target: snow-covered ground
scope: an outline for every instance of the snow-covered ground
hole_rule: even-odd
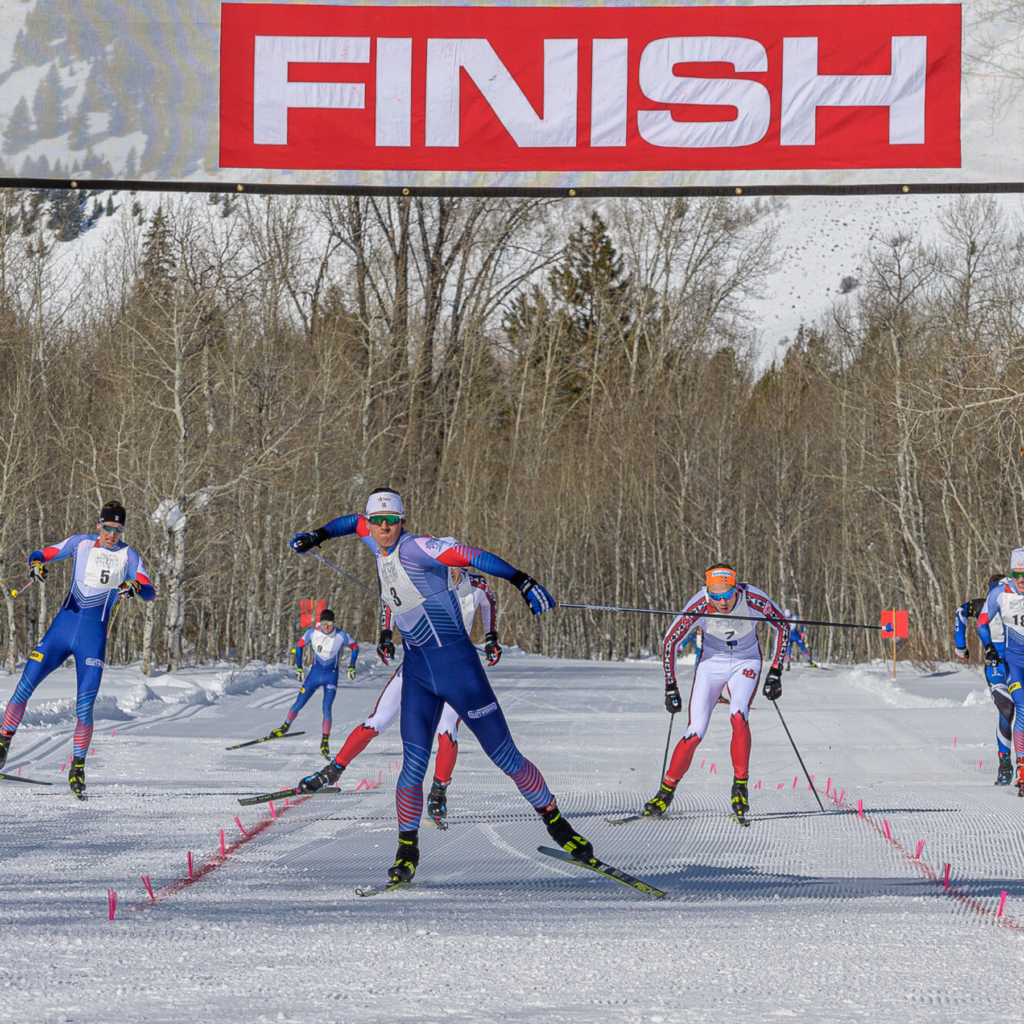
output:
[[[752,716],[752,826],[742,830],[729,820],[729,716],[720,707],[669,818],[613,827],[603,819],[638,809],[657,786],[668,724],[658,663],[587,663],[511,654],[490,672],[520,746],[542,769],[571,821],[594,842],[598,853],[669,892],[660,902],[535,853],[547,834],[508,780],[490,765],[466,729],[450,798],[451,829],[424,828],[416,888],[370,899],[356,897],[355,885],[381,882],[395,849],[393,792],[402,751],[397,727],[374,742],[341,779],[348,792],[275,806],[239,807],[236,797],[289,785],[320,764],[318,699],[299,716],[307,735],[231,752],[224,747],[275,727],[293,698],[295,683],[287,668],[203,669],[144,681],[135,669],[109,669],[102,694],[109,698],[88,765],[89,803],[74,801],[63,780],[73,724],[59,706],[19,732],[6,770],[54,782],[52,789],[0,782],[0,904],[4,953],[0,963],[0,1021],[270,1022],[711,1022],[797,1018],[807,1021],[1002,1021],[1013,1014],[1012,979],[1024,961],[1024,799],[995,786],[994,712],[978,675],[951,665],[929,676],[902,666],[895,686],[886,666],[791,671],[784,676],[783,713],[826,805],[818,810],[773,707],[758,696]],[[338,742],[367,714],[387,673],[366,658],[354,683],[339,688],[333,733]],[[73,670],[65,669],[43,684],[32,707],[71,697]],[[107,889],[119,893],[115,921],[107,921]],[[186,856],[192,850],[198,879],[189,885]],[[0,676],[0,697],[8,697],[15,680]],[[150,905],[142,875],[150,875],[157,901]],[[842,792],[842,808],[824,796],[826,787]],[[996,918],[1001,891],[1009,893],[1004,916]],[[940,879],[951,863],[951,892]],[[221,828],[229,853],[217,855]]]

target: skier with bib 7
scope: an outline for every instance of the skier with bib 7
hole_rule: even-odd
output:
[[[764,684],[764,696],[773,701],[782,696],[781,671],[790,631],[784,615],[766,593],[746,582],[737,582],[736,571],[726,563],[718,563],[705,571],[706,586],[691,598],[665,635],[663,646],[667,710],[674,715],[683,708],[676,678],[677,650],[690,633],[699,627],[703,635],[702,652],[694,673],[689,704],[689,719],[685,734],[676,747],[658,792],[645,806],[644,815],[663,815],[671,803],[677,786],[691,765],[692,759],[708,728],[711,712],[727,685],[729,689],[730,719],[732,727],[731,755],[734,771],[731,799],[733,812],[742,824],[749,809],[748,788],[750,742],[749,711],[762,669],[762,654],[753,619],[765,620],[775,631],[771,662]],[[707,613],[743,616],[739,619],[706,617]]]
[[[446,701],[466,723],[492,761],[512,779],[523,796],[541,816],[552,838],[574,858],[588,864],[597,863],[591,844],[565,821],[539,770],[517,749],[499,704],[466,629],[449,570],[470,568],[508,580],[518,588],[534,615],[554,609],[555,601],[537,581],[489,551],[406,531],[402,498],[389,487],[371,492],[364,515],[341,516],[315,531],[296,534],[290,545],[300,554],[329,539],[356,534],[375,555],[382,599],[387,603],[404,640],[401,726],[403,761],[396,792],[399,844],[396,860],[388,872],[391,885],[411,881],[419,861],[418,832],[423,806],[423,784],[433,740]],[[314,791],[337,780],[342,769],[333,761],[322,771],[301,781],[303,790]]]
[[[48,564],[72,557],[73,561],[71,585],[65,601],[41,641],[29,655],[27,665],[7,707],[0,728],[0,769],[4,765],[14,735],[25,713],[26,705],[38,685],[69,657],[74,656],[77,676],[77,722],[68,781],[73,794],[85,800],[85,761],[93,731],[93,709],[102,679],[109,621],[119,600],[137,596],[152,602],[156,592],[146,573],[139,553],[122,541],[127,511],[118,501],[108,501],[99,512],[96,534],[75,534],[60,543],[34,550],[29,557],[30,576],[44,582]]]

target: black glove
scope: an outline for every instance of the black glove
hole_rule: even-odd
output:
[[[393,632],[389,629],[383,629],[380,633],[379,640],[376,650],[377,654],[385,665],[389,665],[389,659],[393,660],[396,656],[396,649],[393,640]]]
[[[993,643],[991,642],[984,647],[985,655],[985,664],[989,667],[996,667],[1001,663],[1002,659]]]
[[[502,653],[502,649],[498,642],[497,632],[486,633],[484,650],[488,666],[493,666],[497,664],[500,659]]]
[[[40,561],[36,560],[30,564],[29,573],[30,578],[39,582],[44,582],[47,572],[45,565]]]
[[[518,570],[510,580],[520,591],[533,614],[539,615],[556,607],[556,603],[551,595],[538,583],[531,577]]]
[[[296,788],[301,792],[306,793],[314,793],[326,786],[333,786],[338,780],[345,769],[332,760],[320,771],[301,780]]]
[[[130,599],[136,595],[139,591],[141,586],[136,579],[127,579],[118,587],[118,597],[126,599]]]
[[[773,666],[768,670],[763,687],[763,693],[766,698],[772,701],[778,700],[782,693],[781,668]]]
[[[677,685],[673,684],[666,687],[665,696],[665,706],[667,711],[674,715],[680,711],[682,707],[682,703],[680,693]]]
[[[304,553],[308,551],[312,548],[319,545],[330,538],[325,529],[321,528],[311,532],[299,533],[294,536],[290,543],[291,548],[298,553]]]

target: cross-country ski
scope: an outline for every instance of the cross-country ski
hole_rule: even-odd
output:
[[[16,782],[37,785],[52,786],[51,782],[34,779],[16,775],[0,773],[0,781]]]
[[[301,730],[293,732],[288,732],[278,735],[270,734],[266,736],[236,744],[225,748],[228,750],[234,750],[284,738],[293,738],[306,734]]]

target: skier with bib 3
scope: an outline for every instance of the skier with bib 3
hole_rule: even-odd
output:
[[[461,610],[467,634],[471,633],[477,609],[481,611],[485,654],[489,666],[497,665],[502,653],[497,634],[497,603],[483,575],[465,572],[458,567],[450,567],[450,573]],[[437,731],[438,746],[433,781],[427,800],[427,813],[439,828],[447,828],[447,791],[453,775],[458,752],[458,727],[461,720],[451,705],[445,703]],[[344,769],[364,750],[369,743],[393,724],[400,714],[402,689],[402,666],[399,665],[380,694],[371,715],[351,732],[334,760],[339,768]],[[378,653],[386,666],[395,656],[391,611],[387,604],[383,603]],[[446,543],[457,544],[454,538],[442,538]]]
[[[986,668],[1004,670],[1006,689],[1014,704],[1013,744],[1016,757],[1016,782],[1019,796],[1024,797],[1024,592],[1021,588],[1024,583],[1024,548],[1016,548],[1011,555],[1011,573],[1009,579],[1002,579],[991,588],[978,620],[977,633],[984,647]],[[1001,620],[1004,633],[1004,642],[1002,652],[997,648],[993,633],[997,626],[997,619]]]
[[[332,722],[332,707],[337,692],[340,658],[346,647],[352,652],[348,670],[348,680],[354,679],[359,647],[355,640],[346,632],[337,628],[333,611],[326,609],[321,612],[319,622],[308,630],[296,645],[296,675],[301,687],[294,703],[287,713],[285,721],[279,728],[272,731],[270,735],[280,738],[286,734],[302,709],[318,688],[323,687],[323,712],[321,752],[324,757],[330,757],[329,740]],[[308,647],[313,651],[314,663],[310,669],[308,679],[304,679],[303,652]]]
[[[991,697],[998,711],[997,738],[998,771],[994,785],[1010,785],[1014,779],[1014,764],[1011,752],[1011,737],[1015,715],[1014,701],[1008,690],[1002,660],[997,665],[985,665],[985,674]],[[969,618],[979,618],[985,606],[987,598],[980,598],[967,601],[956,609],[954,624],[955,653],[958,659],[969,660],[969,650],[966,645],[967,622]],[[1001,618],[997,615],[988,622],[990,639],[1001,659],[1004,651],[1004,633]],[[988,582],[989,593],[1008,582],[1009,578],[998,574],[991,577]]]
[[[49,563],[73,558],[72,578],[68,596],[41,641],[30,654],[24,672],[5,711],[0,732],[0,769],[6,761],[11,741],[23,717],[27,703],[38,685],[70,656],[75,658],[77,681],[77,720],[68,782],[73,793],[85,800],[85,761],[93,731],[93,709],[102,678],[108,628],[113,611],[119,600],[138,596],[147,601],[155,600],[155,592],[138,553],[122,541],[127,511],[118,501],[109,501],[100,511],[96,534],[75,534],[61,542],[33,551],[29,557],[30,577],[43,583]]]
[[[663,815],[674,798],[676,787],[689,768],[695,752],[706,732],[712,711],[726,685],[729,689],[730,719],[732,726],[731,755],[734,771],[731,799],[733,812],[742,824],[749,809],[748,787],[750,743],[749,711],[762,669],[762,655],[755,628],[755,619],[765,620],[775,631],[772,659],[762,692],[772,702],[781,696],[782,661],[788,644],[789,628],[784,615],[765,593],[747,582],[737,582],[735,569],[721,562],[705,571],[706,586],[689,600],[664,637],[663,650],[667,710],[674,715],[683,708],[676,678],[676,652],[688,635],[699,626],[703,635],[702,652],[694,673],[689,704],[689,720],[685,734],[676,747],[658,793],[645,805],[645,815]],[[706,617],[710,614],[742,616],[737,619]]]
[[[556,602],[538,582],[494,554],[478,548],[404,531],[404,508],[400,495],[383,487],[370,493],[364,515],[345,515],[312,532],[296,534],[290,546],[301,554],[328,539],[356,534],[370,548],[376,559],[382,599],[387,603],[404,640],[401,722],[403,762],[396,793],[399,839],[397,858],[388,873],[391,884],[410,882],[419,861],[418,832],[423,805],[423,782],[434,737],[446,701],[464,721],[493,762],[512,779],[525,799],[539,812],[552,838],[574,858],[588,864],[597,863],[590,842],[577,834],[563,817],[539,770],[519,752],[466,629],[449,568],[470,568],[505,579],[518,588],[534,615],[553,609]],[[321,772],[300,781],[303,791],[315,791],[338,780],[342,768],[333,761]]]

